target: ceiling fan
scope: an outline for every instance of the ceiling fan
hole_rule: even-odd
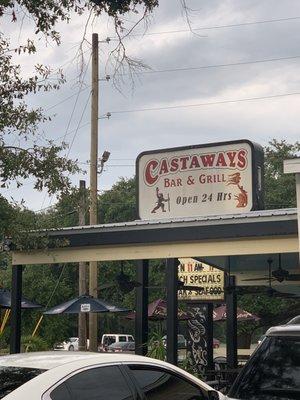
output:
[[[98,287],[99,291],[100,290],[106,289],[114,287],[118,287],[120,291],[126,294],[132,291],[137,287],[141,286],[141,283],[134,280],[131,280],[129,275],[125,274],[124,269],[124,264],[125,263],[121,262],[121,270],[119,274],[115,277],[115,282],[104,284]],[[197,291],[205,289],[202,287],[189,285],[185,285],[182,281],[178,280],[177,286],[178,290]],[[158,286],[149,286],[146,288],[153,289],[153,288],[157,289],[158,288],[163,289],[166,287]]]
[[[243,281],[264,281],[268,280],[270,282],[269,283],[273,281],[281,282],[286,281],[300,281],[300,274],[292,274],[287,270],[283,269],[281,263],[281,254],[279,254],[278,265],[279,265],[277,269],[272,271],[272,267],[273,259],[269,258],[267,259],[269,272],[268,276],[257,278],[244,279]]]
[[[115,280],[115,282],[104,284],[98,287],[99,290],[107,289],[113,287],[118,287],[120,291],[126,294],[130,292],[136,288],[137,287],[141,286],[141,283],[138,282],[134,280],[131,280],[129,275],[125,274],[124,269],[124,264],[125,263],[121,262],[121,269],[120,273],[116,275]]]

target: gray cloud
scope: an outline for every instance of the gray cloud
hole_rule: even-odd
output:
[[[292,142],[299,138],[298,127],[300,123],[298,96],[286,98],[206,106],[184,109],[113,115],[111,120],[99,120],[99,154],[105,149],[111,150],[111,159],[99,181],[101,188],[107,189],[121,176],[132,176],[134,172],[134,160],[139,152],[150,149],[242,138],[248,138],[264,145],[272,138],[284,138]],[[263,96],[300,91],[299,72],[300,59],[260,64],[215,68],[181,72],[141,75],[136,83],[134,91],[131,95],[131,85],[126,76],[122,95],[110,83],[100,82],[100,114],[110,111],[195,103]],[[197,32],[208,37],[200,38],[189,32],[140,37],[127,40],[128,53],[142,60],[154,69],[189,67],[300,55],[299,37],[300,19],[282,22],[261,24],[229,28],[202,30]],[[300,5],[298,1],[288,0],[284,2],[272,1],[235,0],[207,1],[189,1],[190,6],[198,11],[191,14],[192,27],[207,27],[300,16]],[[59,48],[49,47],[39,52],[39,60],[49,64],[61,65],[73,56],[76,50],[72,46],[81,39],[84,19],[77,17],[67,26],[62,26],[63,45]],[[188,28],[179,6],[179,1],[164,0],[152,19],[148,32],[158,32]],[[58,93],[40,94],[30,98],[33,105],[40,105],[46,108],[77,92],[78,88],[73,80],[79,74],[76,65],[70,64],[67,70],[69,82]],[[42,128],[47,136],[57,138],[64,135],[75,101],[75,97],[50,111],[58,115]],[[89,158],[89,126],[79,130],[69,155],[83,162]],[[54,202],[43,195],[33,194],[31,186],[27,185],[22,189],[7,192],[16,198],[25,197],[29,206],[38,209]],[[81,92],[69,130],[76,128],[88,95],[87,89]],[[105,16],[96,26],[103,38],[113,34]],[[109,46],[101,44],[101,70],[102,72],[113,43]],[[89,107],[81,123],[89,123],[90,113]],[[75,185],[81,176],[72,178]],[[90,71],[85,78],[88,85]],[[73,133],[66,137],[72,141]]]

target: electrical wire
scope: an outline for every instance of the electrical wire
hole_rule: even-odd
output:
[[[184,71],[190,71],[197,70],[214,68],[218,68],[234,66],[241,66],[246,65],[266,63],[273,62],[288,60],[292,60],[300,58],[300,55],[296,55],[294,56],[280,57],[276,58],[264,59],[249,61],[244,61],[229,63],[215,64],[199,66],[191,67],[176,68],[168,69],[152,70],[148,70],[137,72],[133,75],[144,75],[149,74],[164,73]],[[130,73],[122,73],[115,76],[120,76],[131,75]]]
[[[67,152],[66,157],[68,158],[69,155],[72,147],[74,143],[76,137],[78,133],[80,126],[81,123],[85,113],[87,107],[91,96],[91,91],[87,99],[81,115],[76,129],[75,130],[74,134]]]
[[[89,65],[91,60],[92,55],[90,53],[90,56],[84,72],[82,78],[79,89],[77,93],[76,99],[74,103],[73,107],[68,123],[65,134],[63,138],[63,140],[64,140],[68,133],[69,128],[75,111],[81,91],[84,81],[84,79],[88,70]]]
[[[79,89],[77,92],[76,97],[70,117],[68,121],[67,127],[65,132],[63,136],[62,137],[62,141],[64,141],[66,137],[69,133],[68,131],[74,114],[81,91],[83,85],[84,79],[86,75],[91,59],[92,55],[90,53],[90,56],[84,72],[82,78]],[[47,192],[46,191],[41,207],[42,209],[43,207],[47,197]],[[76,129],[75,130],[75,134],[76,136],[79,129],[79,124],[78,124]],[[53,196],[53,194],[50,198],[50,205],[52,204]],[[68,153],[69,155],[70,150],[69,148]],[[73,141],[74,143],[74,138]]]
[[[169,110],[176,109],[189,108],[205,106],[225,104],[234,103],[245,102],[252,101],[263,100],[293,96],[300,95],[300,92],[296,92],[292,93],[287,93],[274,95],[254,97],[238,99],[227,100],[223,100],[212,102],[207,102],[191,104],[181,105],[168,106],[160,107],[153,107],[137,109],[112,111],[110,113],[111,115],[116,114],[120,114],[140,112],[153,111]]]
[[[45,109],[46,112],[58,106],[59,105],[60,105],[72,98],[78,95],[78,93],[81,93],[91,87],[91,85],[89,85],[83,88],[78,92],[71,95],[67,97],[55,104]]]
[[[247,26],[264,24],[273,23],[293,21],[299,20],[300,16],[294,16],[296,17],[291,17],[275,19],[248,22],[242,23],[222,25],[209,26],[205,27],[193,28],[192,31],[211,30],[217,29],[232,28]],[[186,33],[189,32],[190,34],[192,29],[179,29],[177,30],[164,31],[156,32],[150,32],[142,34],[131,34],[123,38],[129,38],[160,35],[169,34]],[[112,41],[119,41],[119,39],[115,37],[108,38]]]

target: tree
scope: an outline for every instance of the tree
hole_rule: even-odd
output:
[[[68,175],[79,171],[77,164],[60,155],[62,150],[67,147],[66,143],[54,144],[50,139],[46,139],[46,145],[37,144],[39,137],[38,132],[39,124],[49,119],[40,108],[31,109],[26,103],[28,94],[42,91],[57,90],[65,81],[62,71],[53,72],[50,68],[37,64],[32,76],[28,78],[23,78],[21,66],[14,61],[17,54],[24,53],[32,54],[36,52],[34,41],[28,39],[25,44],[17,47],[12,47],[9,39],[0,31],[0,79],[2,83],[0,90],[0,175],[2,187],[9,186],[12,181],[17,181],[18,186],[22,185],[23,180],[33,176],[35,181],[34,188],[40,190],[45,188],[51,193],[61,190],[70,185]],[[87,9],[95,15],[106,13],[113,18],[116,31],[120,40],[115,50],[118,62],[129,61],[126,55],[125,48],[122,44],[123,26],[122,16],[128,12],[141,13],[141,19],[145,18],[158,4],[158,0],[95,0],[93,5],[90,1],[74,0],[49,0],[45,1],[17,0],[0,0],[0,18],[10,18],[12,22],[22,24],[25,17],[29,16],[34,22],[36,28],[35,33],[41,34],[60,45],[61,37],[55,26],[61,21],[70,22],[72,11],[80,15]],[[16,146],[16,141],[21,143]]]
[[[267,209],[276,209],[292,207],[296,207],[296,202],[295,179],[293,175],[289,174],[284,174],[283,169],[283,161],[286,159],[296,157],[300,151],[300,142],[289,143],[285,140],[278,141],[273,138],[265,148],[265,204]]]

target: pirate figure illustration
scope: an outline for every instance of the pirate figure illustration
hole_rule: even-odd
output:
[[[235,195],[235,199],[238,201],[237,208],[243,208],[247,206],[248,202],[248,195],[246,190],[244,190],[243,186],[240,185],[241,179],[240,173],[235,173],[228,176],[228,178],[227,185],[236,185],[240,191],[241,192],[237,195]]]
[[[163,203],[168,203],[168,211],[170,211],[170,201],[169,194],[167,199],[165,199],[163,193],[159,191],[159,189],[160,188],[156,187],[156,196],[157,198],[156,205],[151,212],[152,213],[156,213],[156,211],[160,209],[163,211],[161,212],[166,212],[165,208],[165,204]]]

